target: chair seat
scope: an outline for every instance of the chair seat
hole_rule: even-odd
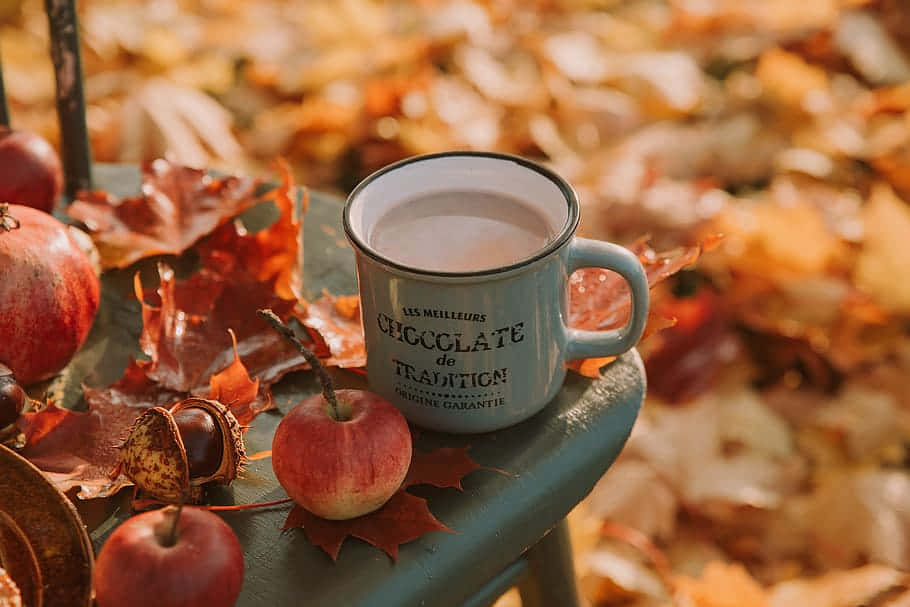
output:
[[[457,436],[416,430],[415,448],[422,450],[470,445],[470,454],[480,465],[508,470],[509,476],[488,470],[475,471],[463,480],[464,490],[421,488],[411,490],[428,499],[431,512],[457,533],[433,532],[402,546],[396,563],[379,550],[356,539],[347,539],[336,563],[307,540],[302,530],[280,531],[288,512],[287,508],[222,514],[244,545],[247,569],[239,607],[323,606],[453,606],[461,605],[538,541],[588,494],[619,453],[630,432],[646,390],[640,355],[631,350],[608,367],[601,379],[592,380],[570,373],[557,397],[541,413],[518,425],[496,432],[471,436]],[[344,242],[340,224],[342,200],[311,191],[309,209],[305,217],[305,286],[312,297],[324,288],[339,294],[357,292],[352,250]],[[214,496],[218,501],[248,503],[284,498],[268,459],[252,462],[243,478]],[[310,372],[292,373],[274,387],[274,396],[282,411],[319,390]],[[124,167],[96,166],[96,187],[122,193],[136,190],[138,174]],[[270,449],[272,435],[281,415],[261,414],[245,437],[249,454]],[[359,375],[344,371],[333,372],[339,387],[367,387]],[[93,537],[97,549],[113,526],[107,525]],[[103,364],[122,365],[125,361],[103,361]]]

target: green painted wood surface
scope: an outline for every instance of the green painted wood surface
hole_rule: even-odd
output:
[[[511,471],[512,477],[481,469],[464,479],[464,491],[423,488],[413,491],[428,499],[433,514],[458,533],[434,532],[402,547],[396,564],[382,552],[355,539],[346,540],[337,563],[307,542],[302,530],[280,531],[288,508],[221,514],[237,533],[245,549],[246,573],[240,607],[278,607],[304,605],[315,607],[416,606],[455,607],[537,541],[587,495],[623,447],[644,397],[645,385],[643,368],[638,354],[632,350],[607,368],[604,378],[594,381],[570,373],[558,397],[536,416],[512,428],[484,435],[454,436],[417,430],[416,449],[470,445],[473,458],[483,465]],[[129,296],[134,269],[106,274],[101,311],[90,339],[61,382],[69,403],[77,405],[79,380],[94,386],[104,386],[118,379],[131,354],[138,354],[139,307]],[[310,296],[326,288],[336,294],[356,292],[352,249],[345,243],[340,226],[341,200],[313,192],[305,223],[305,281]],[[245,437],[249,454],[270,448],[272,435],[281,415],[297,402],[319,390],[311,372],[291,373],[273,389],[280,411],[260,415]],[[216,503],[248,503],[285,498],[266,459],[251,463],[244,478],[212,493]],[[92,537],[97,549],[123,515],[123,499],[102,504],[82,504],[80,508],[95,529]],[[100,165],[94,170],[98,186],[124,194],[136,190],[138,171]],[[363,379],[354,373],[336,370],[333,374],[340,387],[366,387]],[[154,263],[149,260],[137,265],[152,285]]]

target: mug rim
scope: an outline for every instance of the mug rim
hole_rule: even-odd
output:
[[[416,155],[394,162],[375,171],[362,180],[351,192],[346,199],[343,210],[343,228],[348,239],[364,254],[381,264],[400,271],[421,276],[449,278],[461,278],[484,277],[510,273],[530,265],[551,255],[565,245],[573,237],[579,222],[579,202],[574,188],[563,178],[554,171],[534,161],[512,154],[484,151],[462,151],[458,150]],[[534,254],[509,265],[480,270],[461,272],[448,272],[428,270],[396,262],[384,256],[364,242],[352,229],[350,219],[351,208],[355,199],[373,182],[384,175],[408,165],[429,160],[451,157],[473,157],[512,162],[537,173],[549,180],[559,189],[567,205],[567,218],[563,227],[556,237]]]

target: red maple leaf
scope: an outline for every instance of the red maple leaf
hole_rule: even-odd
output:
[[[86,412],[71,411],[52,404],[42,411],[21,415],[17,424],[27,440],[21,454],[40,469],[62,492],[80,486],[79,497],[85,499],[107,497],[132,484],[124,475],[112,476],[120,460],[119,448],[133,422],[147,409],[155,406],[168,407],[186,397],[186,393],[167,388],[147,377],[140,363],[130,362],[122,378],[108,388],[96,389],[82,386],[88,408]],[[223,400],[242,424],[248,424],[259,413],[270,407],[271,401],[262,399],[257,382],[251,380],[238,358],[226,368],[212,376],[212,391],[204,396]]]
[[[131,483],[125,477],[111,478],[111,473],[119,461],[119,448],[129,427],[144,410],[153,406],[167,406],[179,400],[180,395],[149,381],[134,362],[128,366],[123,378],[108,388],[99,390],[83,387],[89,411],[78,412],[60,408],[52,404],[40,412],[23,414],[16,423],[27,439],[21,454],[42,470],[51,482],[64,492],[80,486],[79,498],[87,499],[110,496]]]
[[[426,500],[400,490],[381,508],[369,514],[353,519],[337,521],[322,519],[297,506],[292,509],[284,525],[284,530],[296,527],[302,527],[311,543],[323,549],[333,560],[337,559],[342,544],[348,536],[355,537],[376,546],[388,554],[393,560],[397,559],[399,545],[412,541],[431,531],[453,531],[440,522],[430,511]]]
[[[426,484],[441,488],[455,488],[462,490],[461,480],[472,472],[479,469],[490,469],[478,464],[467,453],[468,447],[461,448],[441,448],[430,452],[412,451],[412,458],[407,475],[403,483],[404,488],[416,485]],[[501,472],[497,469],[491,469]]]
[[[356,537],[377,547],[396,559],[399,545],[412,541],[429,532],[439,530],[454,532],[443,524],[430,512],[426,500],[407,493],[406,488],[416,485],[426,484],[441,488],[453,488],[462,489],[461,481],[466,476],[477,469],[486,469],[508,474],[504,471],[479,465],[467,453],[468,447],[454,448],[441,448],[429,452],[413,451],[409,470],[400,490],[380,509],[372,513],[350,520],[330,521],[316,516],[299,506],[293,508],[284,525],[284,530],[296,527],[303,527],[310,542],[323,549],[332,559],[336,560],[342,544],[347,536]]]
[[[281,298],[289,300],[302,300],[303,253],[302,232],[302,218],[308,206],[308,192],[295,186],[288,165],[281,160],[278,165],[282,180],[281,184],[262,198],[271,198],[279,212],[279,217],[265,229],[251,235],[239,220],[223,225],[197,247],[203,266],[233,281],[267,283],[273,285],[276,294]],[[297,200],[299,192],[301,197],[299,206]]]
[[[143,327],[140,337],[140,347],[151,360],[141,363],[148,377],[170,389],[204,395],[209,389],[212,375],[234,361],[234,345],[229,329],[234,332],[240,357],[249,374],[266,387],[277,381],[287,372],[307,367],[305,359],[255,315],[257,309],[270,308],[283,319],[290,317],[295,301],[282,299],[275,295],[271,284],[228,280],[205,268],[186,281],[178,282],[171,267],[159,264],[160,283],[157,292],[160,304],[156,305],[144,300],[138,275],[136,281],[136,294],[141,300]]]
[[[142,258],[162,254],[180,254],[217,227],[255,204],[258,199],[255,193],[257,181],[251,178],[233,177],[215,177],[205,171],[177,165],[159,158],[144,171],[141,195],[123,199],[102,191],[82,192],[66,211],[70,216],[84,223],[89,230],[101,256],[103,268],[124,268]]]
[[[260,390],[260,381],[251,379],[239,356],[235,333],[230,331],[234,352],[234,360],[230,365],[218,373],[212,375],[210,379],[209,398],[219,401],[226,406],[242,425],[248,425],[259,413],[272,408],[271,394],[266,390]]]
[[[274,190],[274,201],[281,215],[269,227],[250,235],[239,221],[224,225],[196,247],[203,268],[186,280],[178,282],[169,266],[159,265],[160,283],[154,297],[144,293],[137,275],[135,291],[142,304],[143,328],[139,343],[150,360],[143,365],[149,377],[170,388],[200,394],[207,390],[213,373],[229,365],[237,352],[250,375],[260,382],[261,400],[266,398],[268,387],[288,372],[308,367],[306,360],[257,317],[256,310],[269,307],[285,321],[296,306],[302,276],[301,215],[293,193],[301,191],[293,185],[286,166],[281,164],[283,183]],[[306,209],[305,193],[301,208]]]

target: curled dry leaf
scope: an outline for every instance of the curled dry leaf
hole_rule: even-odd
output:
[[[623,278],[616,273],[601,268],[585,268],[575,271],[570,278],[569,327],[588,330],[605,330],[620,327],[628,321],[631,308],[631,300],[628,288]],[[652,287],[697,261],[706,246],[710,248],[715,242],[709,238],[704,244],[661,253],[655,252],[643,238],[629,247],[639,258],[647,274],[649,285]],[[569,367],[583,375],[594,378],[599,377],[601,368],[613,358],[594,358],[570,362]],[[645,334],[650,335],[674,325],[675,321],[652,306]]]
[[[246,368],[242,363],[239,356],[235,333],[229,330],[233,342],[234,358],[230,365],[219,372],[211,376],[209,388],[209,398],[223,404],[234,416],[240,424],[248,424],[261,412],[272,408],[271,394],[267,391],[264,395],[260,390],[260,381],[251,379]]]
[[[236,163],[243,154],[243,150],[232,132],[232,115],[211,96],[201,90],[160,77],[154,77],[131,89],[122,106],[121,159],[133,162],[146,158],[161,156],[165,154],[179,162],[193,166],[210,166],[213,159]],[[180,63],[180,43],[170,38],[155,44],[155,34],[150,32],[142,47],[146,52],[158,45],[159,51],[147,53],[156,61],[164,57],[174,58],[174,63]],[[143,22],[138,27],[140,31],[149,32],[148,24]],[[210,63],[204,71],[210,75],[214,71]],[[186,65],[182,65],[184,71],[190,68]]]
[[[631,306],[628,288],[624,280],[617,274],[608,270],[597,268],[585,268],[574,272],[570,279],[570,292],[569,325],[574,328],[589,330],[602,330],[619,327],[628,321]],[[653,286],[695,262],[699,257],[703,249],[702,245],[687,247],[668,252],[658,253],[649,246],[646,240],[640,240],[629,247],[639,258],[647,274],[649,285]]]
[[[366,366],[366,355],[358,296],[334,296],[325,292],[321,298],[307,305],[307,311],[302,321],[304,325],[316,331],[325,342],[331,355],[324,363],[330,366],[338,366],[342,368]]]
[[[657,344],[649,352],[646,359],[650,393],[670,402],[689,401],[711,388],[717,380],[725,365],[736,357],[739,348],[728,313],[723,309],[720,297],[709,288],[703,288],[694,296],[685,298],[667,297],[655,303],[655,314],[664,318],[673,318],[678,321],[658,334],[655,340]]]
[[[235,359],[235,346],[249,374],[258,379],[262,390],[279,379],[287,372],[305,367],[305,360],[256,317],[256,309],[271,308],[285,320],[294,308],[294,301],[280,298],[274,294],[272,283],[235,281],[205,268],[186,281],[178,282],[171,267],[159,264],[160,281],[157,292],[160,303],[156,305],[145,300],[138,277],[136,281],[136,295],[141,299],[143,326],[139,343],[150,360],[140,364],[148,377],[168,389],[203,395],[207,394],[214,374],[230,365]]]
[[[227,280],[272,284],[277,297],[289,300],[302,299],[303,254],[302,231],[303,216],[308,206],[308,190],[295,186],[289,165],[282,161],[277,164],[281,175],[281,184],[261,198],[273,200],[280,216],[266,228],[251,234],[238,220],[227,224],[217,230],[198,247],[203,266],[221,275]]]
[[[808,500],[806,509],[807,519],[813,521],[812,530],[813,555],[818,562],[830,568],[851,566],[863,558],[904,570],[910,569],[910,512],[906,508],[910,495],[910,480],[904,472],[895,470],[860,470],[831,472],[824,478]]]
[[[92,547],[87,533],[72,503],[46,479],[38,469],[23,458],[0,445],[0,467],[4,471],[0,478],[0,542],[0,567],[7,568],[20,590],[24,591],[27,605],[40,605],[44,607],[90,607],[92,595],[91,581],[93,558]],[[29,577],[18,579],[6,562],[19,563],[29,551],[34,558],[40,578],[35,579],[33,569]],[[7,543],[12,536],[18,537],[17,545]]]
[[[102,265],[105,269],[127,267],[139,259],[161,254],[180,254],[217,227],[256,203],[255,189],[258,182],[249,178],[233,177],[216,177],[203,170],[177,165],[160,159],[153,162],[144,174],[141,195],[132,198],[120,199],[104,191],[84,192],[68,207],[67,214],[86,225],[100,253]]]
[[[910,250],[910,242],[907,237],[910,232],[910,206],[898,197],[888,185],[881,183],[875,186],[863,212],[866,228],[866,236],[856,265],[854,277],[858,286],[889,310],[905,314],[910,313],[910,270],[906,261],[906,255]]]

